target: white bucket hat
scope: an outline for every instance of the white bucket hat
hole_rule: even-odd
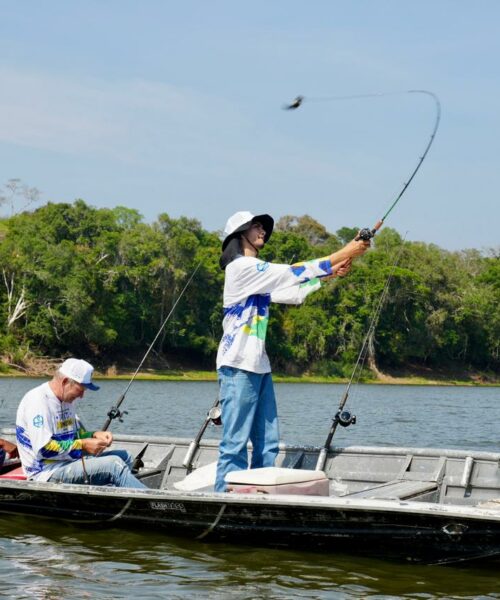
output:
[[[263,241],[267,242],[272,234],[274,225],[274,220],[269,214],[263,214],[255,216],[250,211],[239,211],[234,214],[228,219],[223,233],[224,237],[222,245],[222,250],[224,250],[231,239],[238,233],[248,230],[253,223],[257,222],[261,223],[266,233]]]
[[[99,389],[99,387],[92,383],[92,376],[94,369],[91,364],[86,361],[81,359],[69,358],[63,362],[59,370],[60,373],[73,380],[90,390],[95,391]]]

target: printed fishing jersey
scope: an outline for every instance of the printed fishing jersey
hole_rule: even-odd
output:
[[[217,368],[229,366],[257,373],[266,373],[271,371],[269,360],[265,348],[265,341],[269,317],[269,306],[271,302],[290,304],[301,304],[308,294],[320,288],[319,278],[331,275],[333,271],[328,257],[290,265],[268,263],[253,257],[241,256],[230,263],[225,269],[223,335],[219,345],[217,357]]]
[[[16,422],[16,433],[19,452],[24,471],[28,477],[40,481],[47,481],[55,468],[59,467],[72,462],[82,456],[82,438],[91,437],[92,433],[85,430],[79,421],[75,411],[75,402],[69,403],[61,402],[54,394],[48,383],[44,383],[28,392],[23,398],[18,408]]]

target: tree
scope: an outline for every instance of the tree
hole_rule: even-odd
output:
[[[350,241],[355,238],[358,233],[359,228],[353,227],[343,227],[337,230],[336,235],[342,244],[346,244]]]
[[[178,304],[154,350],[193,364],[212,368],[221,333],[223,273],[219,266],[220,242],[217,234],[205,231],[198,220],[161,214],[153,224],[146,224],[138,211],[123,207],[96,209],[79,200],[72,203],[49,203],[32,212],[19,213],[2,221],[4,237],[0,244],[0,351],[4,356],[25,355],[28,350],[56,358],[66,354],[88,355],[104,363],[145,353],[195,269],[196,273]],[[268,352],[278,370],[299,374],[305,371],[348,375],[359,352],[371,318],[400,250],[401,255],[370,346],[372,368],[386,369],[414,364],[442,367],[451,363],[496,371],[500,368],[500,260],[495,251],[486,256],[477,251],[449,252],[429,243],[403,242],[399,233],[386,227],[376,235],[372,250],[355,262],[348,278],[331,280],[299,307],[273,305],[269,321]],[[326,255],[337,247],[340,240],[308,216],[286,217],[262,252],[261,258],[287,264]],[[339,238],[352,239],[353,229],[340,228]]]
[[[0,193],[0,206],[4,205],[8,205],[11,218],[15,214],[26,210],[40,199],[40,192],[37,188],[24,185],[21,180],[17,178],[13,178],[8,180],[6,184],[4,184],[4,191]]]
[[[311,247],[332,248],[331,252],[340,246],[339,240],[332,234],[328,232],[324,226],[308,215],[304,215],[300,217],[287,215],[277,220],[276,227],[276,231],[292,232],[299,235],[305,239]]]

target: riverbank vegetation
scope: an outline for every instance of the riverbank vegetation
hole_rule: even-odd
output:
[[[4,371],[14,369],[27,374],[45,373],[63,356],[74,355],[89,359],[108,375],[132,372],[164,321],[193,270],[200,266],[154,348],[147,366],[159,372],[212,371],[221,330],[223,273],[218,266],[221,242],[217,233],[206,231],[197,220],[161,214],[153,224],[145,223],[138,212],[128,208],[96,209],[79,200],[70,205],[49,203],[32,212],[24,212],[2,220],[0,227],[0,353]],[[462,381],[498,381],[500,370],[500,262],[498,251],[482,252],[475,250],[451,252],[432,244],[405,242],[375,334],[370,341],[365,378],[416,377]],[[397,231],[385,227],[375,238],[373,249],[355,263],[349,277],[328,282],[301,307],[272,306],[267,348],[275,370],[287,377],[346,378],[350,373],[369,325],[370,316],[384,286],[403,240]],[[327,255],[352,238],[358,228],[342,227],[334,235],[309,216],[281,218],[262,258],[285,263]]]

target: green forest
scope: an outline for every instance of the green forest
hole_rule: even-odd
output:
[[[92,361],[102,369],[139,360],[148,348],[195,268],[195,275],[151,352],[152,359],[187,368],[214,369],[216,349],[221,335],[223,274],[218,265],[221,241],[218,232],[207,232],[197,220],[160,214],[154,223],[145,223],[138,211],[126,208],[96,209],[77,199],[73,204],[49,203],[31,212],[25,211],[0,221],[0,353],[4,370],[14,367],[28,370],[33,361],[75,355]],[[267,346],[275,372],[293,375],[314,374],[345,377],[351,370],[369,326],[370,318],[400,251],[400,255],[370,348],[368,365],[373,372],[403,372],[408,368],[476,370],[495,380],[500,370],[500,260],[498,253],[473,250],[450,252],[432,244],[403,241],[399,232],[387,227],[379,231],[369,252],[355,263],[348,277],[327,282],[300,307],[272,306]],[[343,227],[331,234],[311,216],[282,216],[261,257],[286,264],[330,254],[354,236],[358,227]]]

